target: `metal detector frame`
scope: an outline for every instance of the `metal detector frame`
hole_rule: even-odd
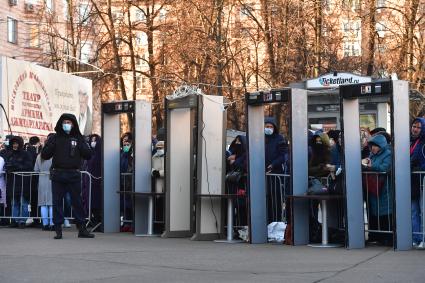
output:
[[[224,194],[224,174],[225,162],[224,164],[226,111],[217,108],[225,103],[223,97],[211,97],[204,95],[190,94],[190,95],[165,101],[167,127],[166,146],[166,166],[165,170],[166,186],[165,190],[166,194],[166,213],[165,230],[162,237],[189,237],[193,235],[192,240],[213,240],[221,237],[222,234],[221,199],[216,197]],[[179,200],[178,195],[171,196],[175,191],[175,184],[171,184],[175,178],[171,176],[171,168],[174,156],[170,154],[173,144],[179,146],[190,146],[189,154],[190,162],[189,169],[190,191],[188,195],[182,197],[190,199],[190,204],[187,208],[185,207],[187,219],[174,218],[175,222],[180,225],[186,221],[186,228],[175,230],[172,218],[183,211],[173,208],[172,205],[177,206],[180,204],[174,202]],[[223,123],[218,125],[223,129],[216,135],[221,136],[222,140],[218,140],[213,146],[217,146],[222,153],[223,158],[221,162],[208,165],[204,159],[206,155],[212,155],[212,153],[207,153],[207,142],[204,138],[204,135],[212,136],[210,132],[214,132],[215,128],[211,124],[211,119],[204,118],[204,112],[210,114],[211,110],[214,115],[222,115]],[[182,144],[182,140],[172,140],[171,133],[173,122],[171,116],[173,110],[184,109],[190,112],[185,114],[190,115],[189,124],[190,129],[189,145]],[[211,169],[213,171],[219,170],[221,175],[218,180],[214,179],[218,185],[210,188],[210,183],[214,182],[208,179],[209,175],[215,172],[205,171]],[[217,104],[216,109],[204,109],[204,104],[211,103]],[[207,192],[205,189],[205,179],[208,187]],[[193,130],[194,125],[197,130],[196,134]],[[184,193],[184,189],[180,188],[180,193]],[[193,212],[193,205],[195,205],[195,215]],[[196,151],[196,162],[193,157]],[[211,225],[211,221],[217,221]],[[191,222],[187,226],[187,221]],[[211,220],[212,215],[215,219]]]
[[[193,209],[194,197],[193,193],[195,184],[194,185],[197,168],[194,166],[195,158],[190,158],[189,173],[189,178],[190,182],[189,189],[189,199],[190,205],[184,208],[187,214],[187,219],[184,221],[190,221],[186,228],[175,230],[171,222],[172,214],[171,216],[171,211],[175,212],[172,207],[171,184],[171,173],[170,169],[173,156],[170,154],[172,142],[171,135],[169,132],[172,128],[171,111],[181,109],[189,109],[190,121],[190,147],[189,151],[191,156],[193,157],[196,149],[196,143],[192,125],[197,127],[194,110],[198,107],[198,95],[189,95],[187,96],[170,100],[165,98],[165,114],[167,134],[165,140],[165,155],[166,159],[165,166],[165,208],[165,229],[161,237],[179,238],[192,236],[194,231],[193,214]]]
[[[412,248],[411,206],[410,181],[410,157],[408,149],[410,145],[409,120],[409,87],[407,81],[391,81],[386,81],[340,86],[340,102],[342,114],[341,128],[343,133],[342,143],[344,150],[343,159],[345,180],[346,232],[346,246],[350,249],[361,248],[365,247],[364,219],[363,204],[362,185],[359,122],[359,108],[358,97],[386,96],[390,99],[392,150],[392,164],[391,185],[393,189],[393,220],[394,250],[408,250]]]
[[[303,195],[307,192],[308,182],[308,168],[307,113],[307,91],[303,89],[288,88],[274,89],[268,91],[261,91],[246,94],[248,150],[248,172],[249,220],[249,235],[250,243],[267,243],[267,215],[266,192],[265,165],[264,113],[264,105],[273,103],[288,104],[290,121],[289,133],[290,139],[289,145],[291,166],[290,183],[293,195]],[[308,201],[304,200],[294,200],[292,217],[294,240],[295,245],[307,244],[309,235],[309,218]]]
[[[133,179],[134,205],[134,213],[133,217],[134,225],[134,234],[139,235],[144,235],[149,233],[152,227],[149,210],[149,198],[141,197],[136,197],[137,193],[144,194],[148,194],[152,192],[151,179],[151,162],[152,158],[151,141],[151,134],[152,112],[151,103],[143,100],[137,100],[135,101],[121,101],[105,103],[102,104],[102,145],[103,152],[102,159],[102,174],[103,178],[102,182],[103,192],[103,224],[105,233],[120,232],[120,194],[119,196],[121,178],[120,173],[120,123],[119,114],[133,113],[133,154],[134,158]]]

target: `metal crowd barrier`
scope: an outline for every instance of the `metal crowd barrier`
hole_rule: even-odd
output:
[[[5,189],[1,191],[7,195],[1,197],[6,199],[5,203],[0,203],[2,207],[1,211],[0,220],[9,222],[10,223],[14,220],[24,219],[26,221],[29,219],[36,219],[41,220],[42,218],[39,214],[38,203],[35,203],[35,207],[33,207],[34,201],[36,201],[38,197],[38,180],[34,179],[42,176],[46,176],[50,175],[50,172],[0,172],[4,176],[5,184]],[[86,171],[80,171],[81,175],[88,178],[88,198],[87,217],[85,218],[89,224],[91,217],[91,201],[92,175]],[[74,219],[71,205],[69,202],[69,214],[67,215],[67,206],[66,201],[64,198],[63,205],[65,219],[72,220]],[[13,205],[17,199],[15,191],[19,197],[19,215],[27,214],[29,216],[19,216],[13,215]],[[7,188],[8,182],[8,178],[13,175],[12,188]],[[85,192],[83,192],[83,183],[82,186],[82,197]],[[24,201],[27,207],[23,205],[22,201]],[[84,178],[80,178],[82,183]]]
[[[363,185],[363,194],[365,209],[365,232],[367,232],[370,238],[370,233],[392,234],[393,232],[392,218],[393,208],[393,190],[391,187],[391,177],[390,173],[382,172],[362,171]]]
[[[286,211],[286,195],[290,193],[289,191],[290,187],[290,174],[277,174],[267,173],[266,176],[267,203],[268,211],[268,223],[275,222],[287,222]]]
[[[245,179],[241,183],[235,184],[230,182],[226,182],[226,194],[233,195],[240,195],[240,197],[228,198],[228,207],[227,223],[228,221],[226,228],[228,228],[228,235],[233,228],[244,228],[247,224],[247,213],[248,209],[246,185],[246,178],[242,177]],[[244,191],[245,195],[242,195]],[[231,210],[229,210],[229,207],[231,207]],[[233,241],[233,238],[230,240]]]
[[[425,204],[424,190],[425,180],[425,171],[412,171],[412,179],[419,178],[419,195],[416,197],[419,199],[414,199],[412,196],[412,214],[415,212],[415,216],[412,215],[412,222],[414,217],[419,217],[419,226],[417,227],[417,223],[413,223],[413,238],[420,238],[419,248],[425,248],[424,243],[425,245],[425,230],[424,232],[425,222],[424,212]],[[418,185],[412,183],[412,188],[412,189],[416,189],[413,186]]]
[[[120,197],[121,215],[121,219],[122,225],[120,226],[124,226],[127,223],[133,223],[133,215],[134,209],[133,200],[133,196],[129,194],[122,194]],[[126,192],[132,192],[133,190],[133,173],[121,173],[120,176],[121,176],[121,180],[120,184],[121,188],[120,190]]]
[[[133,182],[134,178],[133,173],[120,173],[121,179],[120,184],[121,188],[120,201],[121,221],[123,227],[126,224],[132,225],[134,220],[134,195],[130,193],[124,193],[127,192],[133,192]],[[165,203],[163,195],[157,195],[150,198],[149,207],[149,215],[148,217],[150,234],[153,234],[153,225],[158,224],[165,224]],[[152,183],[155,184],[155,182]]]

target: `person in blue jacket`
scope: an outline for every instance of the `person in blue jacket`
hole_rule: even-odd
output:
[[[363,159],[362,163],[364,171],[387,172],[385,176],[379,176],[379,178],[384,178],[383,182],[376,182],[376,185],[379,186],[379,194],[368,193],[369,230],[373,230],[392,231],[393,194],[389,176],[390,176],[392,164],[392,153],[388,146],[387,140],[385,136],[381,134],[377,134],[369,139],[368,143],[370,150],[370,154],[369,158]],[[369,241],[377,241],[385,245],[392,245],[392,233],[369,233]]]
[[[265,160],[266,172],[271,173],[280,174],[284,172],[284,166],[286,165],[288,158],[288,144],[285,138],[280,134],[275,121],[274,117],[266,117],[265,120],[264,133],[265,131]]]
[[[410,155],[411,171],[425,171],[425,118],[417,118],[413,120],[411,127],[410,144]],[[424,245],[423,238],[420,234],[422,229],[421,228],[421,191],[420,193],[421,185],[421,180],[425,174],[413,173],[411,175],[411,194],[412,202],[411,206],[412,224],[412,230],[413,234],[412,237],[414,246]]]
[[[264,121],[265,145],[265,165],[266,173],[273,174],[282,174],[287,173],[288,169],[287,163],[288,159],[288,144],[285,138],[280,134],[274,118],[270,117],[266,117]],[[279,222],[283,221],[282,206],[283,195],[285,192],[281,190],[281,184],[289,184],[287,177],[283,176],[275,177],[277,176],[268,176],[267,187],[267,192],[268,222]]]

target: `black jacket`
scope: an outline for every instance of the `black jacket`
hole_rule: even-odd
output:
[[[32,161],[30,154],[23,149],[23,139],[18,136],[13,136],[10,140],[11,149],[12,145],[16,141],[19,145],[18,150],[9,150],[5,158],[5,166],[7,174],[7,190],[9,195],[13,194],[15,198],[20,196],[21,194],[28,199],[30,194],[30,184],[31,176],[25,176],[19,173],[13,173],[16,172],[29,172],[33,170]]]
[[[82,159],[89,159],[91,156],[91,149],[80,132],[76,118],[73,114],[68,114],[66,113],[61,115],[55,127],[56,134],[51,136],[47,141],[41,153],[41,157],[46,160],[52,158],[52,169],[80,169],[82,164]],[[73,124],[72,130],[69,134],[65,133],[62,128],[62,122],[65,120],[71,120]]]

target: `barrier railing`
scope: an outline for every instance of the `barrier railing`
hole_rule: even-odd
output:
[[[233,219],[231,224],[232,228],[241,228],[247,226],[247,215],[248,205],[246,195],[246,179],[244,176],[238,184],[226,181],[226,194],[234,195],[238,195],[241,197],[236,197],[232,199],[229,198],[228,202],[232,201],[232,214]],[[228,210],[228,215],[230,212]],[[229,218],[229,214],[227,218]]]
[[[425,248],[425,230],[424,232],[425,222],[424,212],[425,204],[424,192],[425,178],[425,171],[413,171],[411,180],[412,180],[411,188],[412,192],[412,223],[413,241],[413,245],[421,248]]]
[[[2,200],[6,200],[0,204],[2,206],[0,218],[4,224],[9,224],[13,222],[25,223],[29,219],[36,219],[41,220],[40,211],[39,211],[37,202],[38,186],[39,177],[46,177],[50,175],[50,172],[1,172],[4,182],[5,188],[1,190],[2,194],[5,193],[5,196],[2,195]],[[91,203],[92,175],[86,171],[80,171],[82,176],[81,183],[85,177],[88,181],[88,201],[86,211],[86,219],[90,223],[91,211]],[[73,212],[70,202],[68,204],[66,196],[63,202],[64,215],[65,219],[71,220],[74,219]],[[82,188],[82,195],[85,193]]]
[[[123,225],[122,226],[127,223],[133,223],[133,213],[134,209],[133,204],[133,196],[130,194],[121,194],[120,199],[120,204],[121,208],[120,208],[122,220],[121,221]],[[133,190],[133,173],[121,173],[120,176],[121,176],[121,180],[120,184],[121,188],[120,190],[124,192],[132,192]]]
[[[121,180],[120,185],[120,207],[122,227],[126,227],[125,223],[126,224],[132,225],[133,221],[134,213],[134,198],[133,183],[134,177],[133,173],[120,173]],[[153,235],[154,225],[157,224],[165,224],[165,202],[163,193],[152,193],[152,195],[147,196],[149,200],[148,219],[148,235]],[[125,232],[132,231],[132,228],[128,226],[129,227],[121,230]],[[156,188],[153,188],[153,192],[156,192]],[[153,185],[157,184],[153,180]]]
[[[393,207],[393,191],[391,187],[391,174],[384,172],[362,171],[363,192],[363,196],[365,204],[365,232],[368,232],[369,240],[371,240],[371,233],[389,234],[393,233],[392,217]]]
[[[290,187],[290,174],[279,174],[267,173],[266,176],[267,208],[268,206],[268,223],[275,222],[286,222],[286,195],[290,193],[289,191]]]

